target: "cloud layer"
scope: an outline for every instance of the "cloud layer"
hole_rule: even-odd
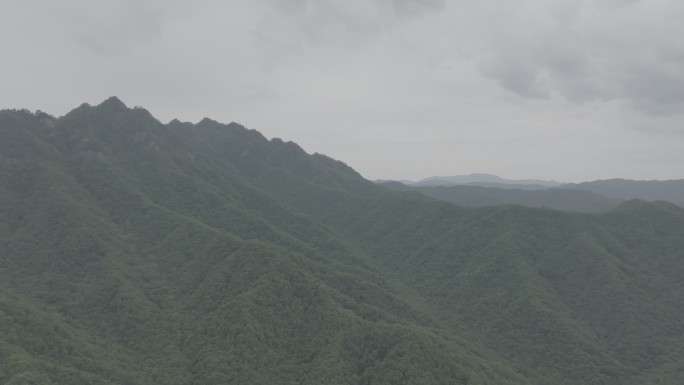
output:
[[[164,122],[175,117],[196,121],[206,116],[225,121],[237,121],[267,134],[297,141],[308,150],[322,152],[345,161],[370,178],[419,178],[427,175],[490,172],[510,177],[576,180],[611,177],[650,178],[682,178],[684,155],[684,48],[677,37],[684,36],[684,4],[675,0],[544,0],[343,0],[234,0],[230,1],[126,0],[106,2],[30,0],[0,3],[0,32],[5,37],[0,68],[0,108],[30,107],[59,115],[85,101],[94,103],[115,94],[131,105],[143,105]]]

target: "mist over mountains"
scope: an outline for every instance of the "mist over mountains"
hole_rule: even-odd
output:
[[[310,155],[294,143],[261,135],[236,123],[223,124],[207,118],[195,124],[176,121],[163,125],[143,108],[130,108],[114,97],[96,106],[84,105],[59,118],[25,110],[0,110],[0,383],[5,384],[340,384],[677,384],[684,371],[684,211],[675,204],[601,195],[596,184],[529,191],[509,189],[523,199],[555,200],[550,191],[572,192],[577,207],[593,199],[599,210],[533,208],[507,204],[490,186],[439,186],[435,188],[469,188],[473,200],[488,191],[501,202],[474,209],[427,197],[422,191],[394,191],[366,180],[344,163],[321,154]]]
[[[437,176],[425,178],[417,182],[407,183],[416,186],[438,186],[461,185],[473,185],[489,187],[494,187],[515,188],[519,186],[529,186],[528,189],[533,189],[560,186],[562,184],[555,181],[537,180],[533,179],[519,180],[511,180],[502,178],[492,174],[476,173],[471,174],[456,176]]]
[[[621,179],[599,180],[588,182],[563,184],[555,181],[531,180],[507,180],[491,174],[470,174],[462,176],[440,177],[429,177],[417,182],[405,181],[375,181],[377,183],[394,190],[403,191],[417,191],[433,198],[448,201],[462,206],[477,207],[505,204],[516,204],[532,207],[546,207],[559,210],[585,212],[605,212],[630,199],[642,199],[648,201],[667,201],[684,207],[684,180],[650,181],[638,181]]]
[[[619,198],[627,200],[632,199],[642,199],[650,201],[662,200],[671,202],[684,207],[684,180],[646,181],[639,181],[620,179],[612,179],[608,180],[600,180],[575,184],[568,184],[563,187],[567,188],[595,192],[607,196]]]

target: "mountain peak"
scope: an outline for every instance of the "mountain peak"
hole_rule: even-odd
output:
[[[100,109],[104,109],[110,111],[117,111],[128,110],[128,108],[119,98],[115,96],[111,96],[98,105],[96,108]]]
[[[102,111],[111,112],[122,112],[130,110],[121,100],[115,96],[110,96],[101,103],[96,106],[95,105],[95,109]]]
[[[217,121],[207,117],[205,117],[197,123],[196,126],[201,127],[213,127],[221,124]]]

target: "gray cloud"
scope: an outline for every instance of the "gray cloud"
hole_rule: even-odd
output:
[[[152,40],[161,38],[161,30],[159,18],[163,16],[164,3],[160,1],[149,1],[145,2],[129,0],[106,2],[86,2],[75,0],[65,0],[58,3],[52,2],[35,2],[44,7],[59,21],[59,28],[75,42],[82,44],[85,48],[98,55],[117,55],[139,45],[148,45]]]
[[[392,0],[393,7],[399,14],[408,15],[412,15],[419,14],[428,10],[442,10],[445,4],[445,0]]]
[[[604,1],[592,3],[588,2],[556,3],[540,13],[538,3],[516,9],[506,20],[500,20],[504,27],[489,42],[490,53],[482,62],[482,73],[498,81],[508,90],[525,97],[548,97],[551,93],[556,92],[574,101],[599,99],[605,101],[618,100],[649,113],[680,113],[684,104],[684,48],[674,36],[684,36],[684,24],[678,22],[684,15],[684,5],[679,2]]]
[[[417,178],[434,174],[490,172],[509,177],[579,180],[606,177],[665,178],[682,177],[684,136],[684,48],[677,38],[684,35],[684,3],[673,0],[626,1],[534,0],[230,0],[119,0],[104,2],[31,0],[0,3],[0,33],[5,37],[0,68],[0,108],[29,107],[60,115],[83,102],[96,103],[115,94],[128,104],[144,106],[161,119],[201,120],[205,115],[221,121],[237,121],[264,134],[294,140],[308,150],[322,152],[345,161],[370,178]]]

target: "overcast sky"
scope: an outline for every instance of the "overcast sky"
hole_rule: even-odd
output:
[[[174,118],[195,122],[206,116],[224,122],[235,121],[266,135],[296,142],[308,152],[319,152],[344,161],[369,179],[418,179],[428,176],[487,172],[510,178],[535,178],[575,181],[620,177],[635,179],[684,179],[684,2],[680,0],[227,0],[60,0],[0,0],[0,108],[36,108],[59,117],[84,102],[95,104],[114,94],[130,106],[143,106],[164,123]]]

